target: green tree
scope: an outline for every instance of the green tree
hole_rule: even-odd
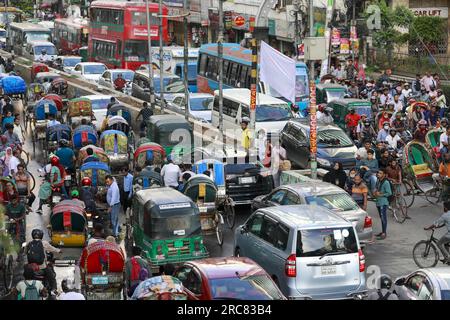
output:
[[[10,0],[10,6],[19,8],[20,9],[26,13],[26,14],[33,15],[34,10],[33,5],[34,7],[34,0]]]
[[[374,43],[377,47],[385,49],[387,51],[389,60],[391,60],[391,55],[395,46],[399,46],[405,44],[408,40],[408,35],[399,31],[403,28],[409,28],[414,19],[414,16],[411,10],[404,6],[398,6],[394,8],[387,5],[386,1],[382,0],[376,0],[371,3],[379,8],[380,14],[380,27],[372,32]],[[372,13],[365,12],[365,17],[368,18]]]
[[[411,25],[408,40],[414,43],[422,43],[429,48],[436,44],[438,42],[443,40],[447,36],[446,25],[446,20],[439,17],[423,16],[419,16],[421,17],[416,17]]]

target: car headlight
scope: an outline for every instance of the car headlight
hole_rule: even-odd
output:
[[[330,161],[327,160],[322,158],[317,158],[317,161],[321,166],[330,167],[331,165]]]

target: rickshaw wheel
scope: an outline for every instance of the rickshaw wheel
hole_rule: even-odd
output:
[[[433,188],[433,189],[426,192],[425,195],[426,200],[432,204],[437,204],[437,203],[439,199],[439,193],[437,188]]]
[[[222,247],[223,243],[224,236],[223,227],[223,223],[222,225],[221,221],[217,221],[216,230],[216,236],[218,244],[218,245]]]
[[[228,197],[225,201],[224,206],[224,214],[226,222],[230,229],[231,229],[234,227],[235,221],[235,211],[234,207],[231,202],[229,198]]]
[[[29,163],[30,159],[29,154],[22,148],[20,156],[21,158],[24,162],[25,167],[27,167]]]
[[[12,255],[8,255],[4,262],[3,271],[3,282],[5,290],[8,291],[10,290],[12,286],[13,278],[14,272],[13,274],[14,264]]]
[[[413,205],[415,198],[415,191],[414,193],[415,188],[414,187],[409,181],[403,180],[403,182],[400,187],[401,188],[400,190],[408,208],[409,208]]]
[[[36,141],[37,137],[35,132],[32,139],[33,149],[33,156],[35,159],[36,155],[35,153],[36,147]],[[30,128],[31,130],[31,127]]]

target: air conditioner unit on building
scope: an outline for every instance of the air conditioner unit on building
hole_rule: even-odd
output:
[[[307,60],[322,60],[327,58],[326,43],[326,38],[324,37],[308,37],[304,39],[304,59]]]

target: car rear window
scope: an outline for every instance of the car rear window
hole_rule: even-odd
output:
[[[359,208],[357,204],[349,194],[345,192],[334,194],[325,194],[321,195],[309,196],[305,197],[307,204],[316,204],[327,208],[331,210],[342,211],[358,210]]]
[[[351,253],[358,253],[358,247],[353,227],[339,227],[337,228],[313,229],[297,231],[297,244],[296,253],[297,257],[311,257],[322,256],[326,254]]]
[[[441,290],[441,300],[450,300],[450,290]]]
[[[249,170],[252,170],[259,171],[259,167],[257,165],[253,164],[243,163],[245,164],[229,164],[225,165],[224,170],[225,170],[225,174],[240,174],[244,173]]]
[[[225,278],[211,279],[210,284],[211,292],[213,299],[220,300],[224,299],[241,300],[279,300],[283,298],[279,291],[274,284],[270,277],[266,275],[251,275],[247,276],[232,278]]]

